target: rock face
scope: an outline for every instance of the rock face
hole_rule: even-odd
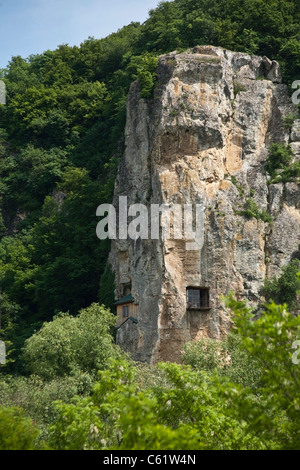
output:
[[[150,210],[151,204],[181,205],[202,203],[205,207],[204,240],[203,247],[195,251],[186,251],[186,240],[150,240],[113,240],[110,261],[116,276],[116,301],[124,296],[124,288],[130,286],[132,295],[139,306],[137,324],[129,321],[118,332],[117,342],[138,361],[179,361],[185,343],[204,336],[219,339],[228,332],[231,326],[231,318],[219,298],[232,291],[255,306],[262,300],[260,290],[265,278],[279,273],[280,269],[291,261],[300,244],[300,186],[296,183],[267,184],[269,176],[264,171],[269,145],[273,142],[291,143],[296,158],[300,158],[300,122],[296,121],[292,130],[284,128],[281,119],[295,111],[286,86],[281,83],[279,65],[265,57],[258,57],[203,45],[183,54],[172,53],[161,57],[158,70],[158,84],[152,101],[140,99],[138,83],[132,85],[127,105],[126,150],[120,166],[115,189],[114,204],[118,208],[119,196],[128,196],[128,204],[144,203]],[[189,310],[187,304],[187,287],[209,288],[210,309]],[[246,218],[242,213],[249,198],[254,201],[260,212],[267,211],[273,219],[273,223],[264,222],[261,218]]]

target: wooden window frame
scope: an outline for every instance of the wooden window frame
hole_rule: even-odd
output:
[[[129,318],[129,305],[124,305],[123,307],[122,305],[122,310],[123,318]]]

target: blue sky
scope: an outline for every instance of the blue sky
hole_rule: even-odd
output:
[[[4,68],[12,56],[19,55],[25,58],[32,54],[41,53],[48,49],[54,49],[61,44],[78,45],[90,36],[101,38],[106,36],[132,21],[144,22],[147,18],[149,9],[155,8],[160,0],[36,0],[0,0],[0,68]]]

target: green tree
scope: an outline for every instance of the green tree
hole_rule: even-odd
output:
[[[300,449],[299,391],[300,377],[300,367],[294,363],[293,358],[294,351],[293,347],[300,335],[300,318],[289,313],[286,305],[277,305],[273,303],[267,305],[260,318],[254,320],[254,315],[244,302],[238,301],[231,295],[227,301],[227,305],[234,313],[234,322],[243,339],[243,344],[246,350],[262,364],[263,371],[262,376],[263,386],[260,390],[259,398],[251,396],[247,389],[229,389],[224,392],[234,409],[247,424],[248,431],[260,435],[262,440],[269,448],[273,447],[279,449]]]
[[[30,419],[24,417],[23,411],[17,408],[0,408],[0,450],[33,450],[35,446],[34,445],[35,438],[37,437],[38,431],[33,425]]]
[[[34,248],[33,259],[37,267],[34,284],[34,299],[44,317],[49,316],[56,311],[64,311],[68,310],[73,313],[97,300],[100,276],[105,267],[109,246],[109,241],[100,242],[96,236],[96,209],[103,201],[105,190],[98,182],[92,181],[86,170],[77,168],[67,168],[63,176],[62,181],[58,187],[58,198],[47,197],[43,209],[43,215],[35,225],[32,233]]]
[[[139,82],[141,90],[140,95],[141,98],[151,98],[153,93],[154,88],[156,83],[156,73],[158,65],[158,57],[153,56],[149,54],[145,54],[147,55],[131,57],[130,63],[127,68],[131,73],[133,79],[137,79]]]
[[[102,306],[94,304],[84,310],[80,311],[77,317],[70,316],[69,314],[61,314],[56,316],[52,322],[45,323],[42,328],[25,342],[24,353],[24,359],[29,370],[33,374],[47,380],[55,378],[69,375],[78,371],[92,373],[105,367],[110,358],[119,356],[118,348],[113,343],[113,339],[110,333],[111,329],[115,323],[115,317],[106,309]]]
[[[209,338],[204,338],[198,341],[189,343],[185,346],[183,360],[185,364],[191,365],[193,369],[201,371],[207,371],[213,374],[215,373],[221,376],[228,377],[232,383],[239,384],[250,389],[258,391],[262,385],[262,370],[260,361],[248,354],[243,347],[242,342],[242,337],[234,329],[228,336],[221,341],[217,341]]]
[[[139,371],[135,366],[127,361],[116,361],[108,369],[100,373],[99,381],[95,386],[92,398],[76,399],[72,405],[57,404],[58,417],[50,432],[50,447],[54,449],[61,448],[67,450],[81,449],[98,450],[102,449],[133,450],[180,450],[264,448],[259,438],[245,431],[244,427],[236,418],[232,418],[223,400],[219,395],[219,386],[204,373],[194,372],[190,368],[174,364],[163,364],[158,367],[164,376],[164,383],[154,384],[149,388],[140,389],[137,378]]]
[[[4,198],[4,207],[12,212],[17,210],[30,213],[41,208],[47,195],[52,192],[56,184],[61,178],[67,162],[66,157],[66,152],[56,148],[46,151],[40,148],[36,148],[32,145],[28,145],[17,154],[16,157],[9,160],[2,167],[2,175],[3,181],[7,188]]]

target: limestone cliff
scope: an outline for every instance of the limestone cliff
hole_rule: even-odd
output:
[[[294,106],[281,79],[278,64],[268,59],[206,46],[182,54],[172,53],[161,57],[158,70],[158,83],[152,101],[140,99],[138,83],[132,85],[127,105],[126,150],[119,169],[114,202],[117,208],[119,195],[127,195],[129,204],[140,202],[146,204],[196,204],[201,200],[206,207],[203,249],[196,251],[185,251],[185,240],[117,240],[113,242],[110,261],[116,276],[116,300],[121,298],[129,287],[138,307],[138,324],[127,321],[118,332],[118,343],[140,361],[178,360],[184,344],[188,341],[206,336],[218,339],[230,329],[231,320],[219,297],[233,290],[239,298],[248,299],[254,306],[261,301],[260,290],[265,278],[278,273],[281,267],[287,264],[298,249],[300,241],[300,186],[296,183],[268,184],[268,177],[264,170],[269,145],[273,142],[291,143],[296,158],[300,158],[300,122],[296,121],[291,131],[282,125],[282,118],[294,111]],[[208,288],[210,293],[210,309],[188,310],[186,293],[189,286]],[[262,212],[267,210],[273,220],[272,225],[256,218],[248,219],[239,214],[250,196]]]

